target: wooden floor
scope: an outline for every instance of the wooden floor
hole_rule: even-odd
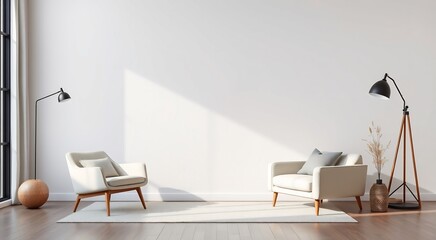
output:
[[[34,210],[26,209],[22,206],[16,206],[0,209],[0,239],[4,240],[11,239],[72,239],[84,240],[89,239],[95,240],[100,239],[120,239],[124,240],[141,239],[149,240],[190,239],[218,240],[223,239],[233,240],[306,239],[333,239],[337,240],[344,239],[410,239],[414,240],[429,239],[436,240],[436,202],[424,202],[422,211],[409,211],[389,209],[388,213],[371,213],[367,202],[363,202],[364,209],[362,213],[358,213],[358,208],[355,202],[324,202],[323,207],[335,206],[351,215],[359,223],[240,223],[236,224],[216,223],[190,223],[186,224],[178,223],[165,224],[161,223],[56,223],[56,221],[68,215],[73,207],[73,202],[49,202],[40,209]],[[79,206],[82,208],[90,204],[90,202],[84,202]]]

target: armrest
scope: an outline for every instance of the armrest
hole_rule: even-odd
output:
[[[278,162],[270,163],[268,167],[268,185],[270,192],[272,189],[272,178],[275,176],[285,174],[294,174],[298,172],[301,168],[304,165],[305,161],[288,161],[286,162]]]
[[[91,167],[83,168],[77,167],[71,166],[73,167],[69,167],[69,170],[74,190],[78,194],[82,194],[103,191],[107,189],[106,181],[103,175],[100,167]]]
[[[147,178],[147,174],[146,167],[144,163],[124,163],[118,165],[125,171],[127,175],[134,176],[140,176],[146,178]]]
[[[366,178],[367,174],[367,165],[358,164],[356,165],[338,166],[334,166],[318,167],[314,169],[313,176],[312,194],[314,199],[323,199],[334,198],[351,197],[360,196],[364,195],[365,191]]]

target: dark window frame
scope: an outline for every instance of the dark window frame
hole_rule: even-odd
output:
[[[2,113],[1,140],[1,151],[0,149],[3,167],[0,177],[2,178],[2,187],[3,196],[0,196],[0,202],[11,198],[11,148],[10,144],[11,132],[11,97],[10,93],[11,77],[11,50],[10,32],[11,24],[11,0],[1,0],[3,7],[1,11],[2,24],[1,29],[1,38],[2,44],[1,48],[2,68],[3,70],[1,74],[1,109]]]

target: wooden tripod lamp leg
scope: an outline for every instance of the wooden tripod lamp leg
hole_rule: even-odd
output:
[[[403,115],[400,131],[399,136],[397,142],[395,154],[394,161],[392,167],[390,178],[388,186],[388,193],[390,193],[391,185],[392,187],[392,182],[394,175],[396,165],[398,154],[400,144],[402,136],[402,132],[406,129],[404,129],[405,125],[405,115]]]
[[[416,168],[416,164],[414,148],[412,134],[411,126],[410,121],[410,115],[407,115],[408,124],[409,132],[409,138],[411,146],[411,150],[412,158],[413,162],[414,174],[415,179],[417,196],[419,207],[420,209],[421,207],[421,201],[419,187],[417,172]]]

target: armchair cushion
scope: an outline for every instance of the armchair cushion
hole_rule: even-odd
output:
[[[106,178],[106,181],[109,186],[114,187],[122,186],[126,185],[139,184],[143,183],[147,180],[143,177],[137,176],[119,176],[117,177],[112,177]]]
[[[273,177],[273,185],[276,186],[283,188],[302,191],[311,192],[312,190],[312,184],[313,178],[311,175],[291,174],[282,174],[284,175],[280,175]]]
[[[301,169],[296,173],[301,174],[313,175],[313,170],[317,167],[330,166],[334,165],[340,156],[341,156],[342,152],[322,152],[315,148],[310,156],[306,162]]]
[[[100,167],[105,178],[106,177],[119,176],[118,172],[116,171],[111,162],[108,158],[103,158],[101,159],[81,160],[79,161],[82,166],[85,167]]]

